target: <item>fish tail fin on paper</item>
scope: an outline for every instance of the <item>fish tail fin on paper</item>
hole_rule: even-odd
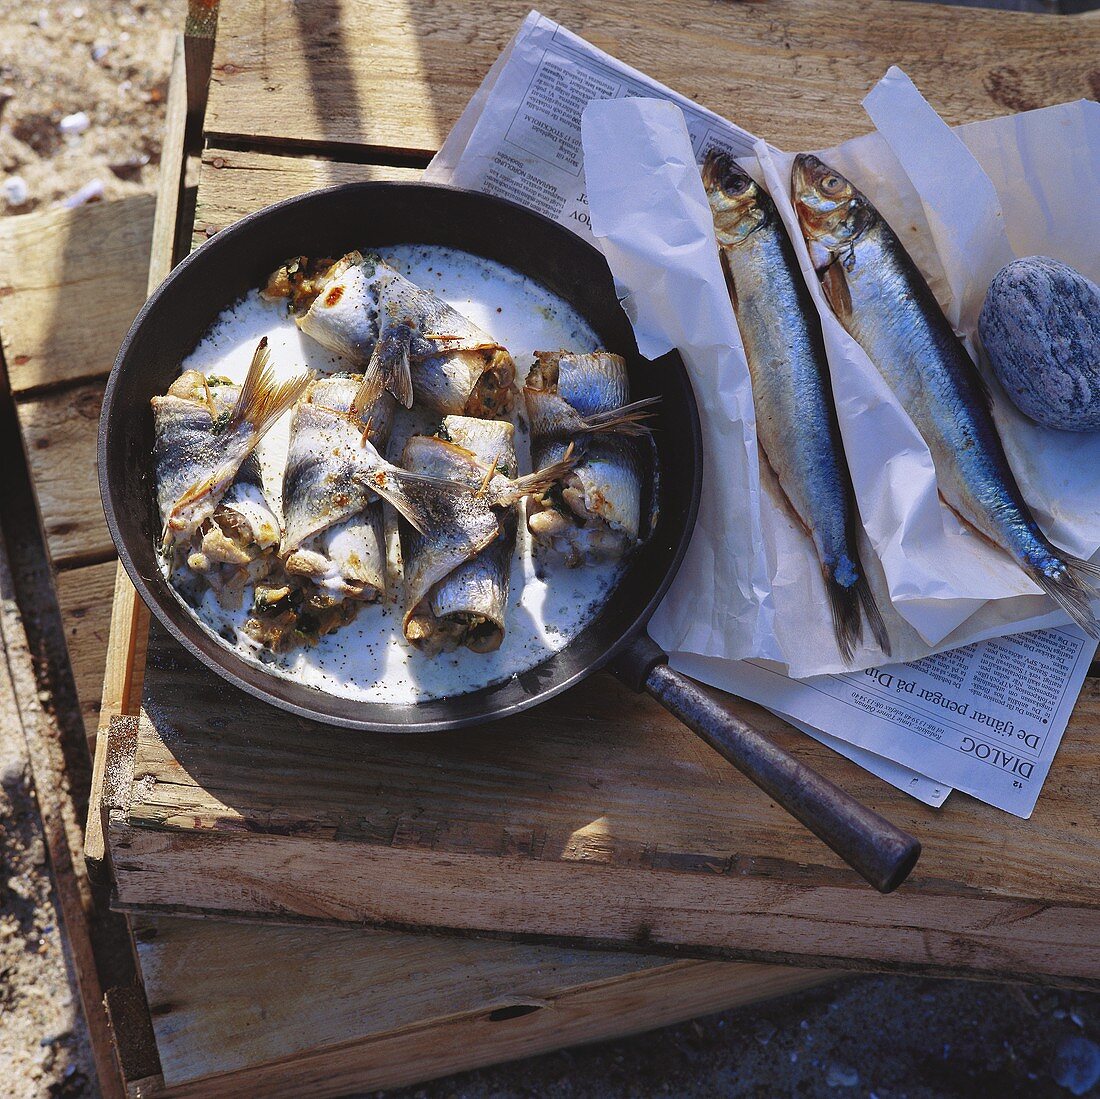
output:
[[[850,663],[857,647],[863,639],[863,614],[865,614],[873,636],[880,649],[887,655],[891,655],[891,647],[883,619],[865,576],[860,574],[852,583],[844,584],[834,575],[825,572],[824,579],[829,600],[834,632],[838,647],[846,663]]]
[[[856,585],[860,602],[875,641],[884,654],[888,656],[892,655],[891,644],[884,621],[876,600],[868,582],[866,576],[862,576]]]
[[[1093,599],[1100,597],[1100,566],[1060,552],[1043,566],[1034,566],[1028,569],[1031,576],[1086,634],[1100,640],[1100,623],[1091,605]]]
[[[858,592],[855,585],[845,586],[826,572],[824,578],[829,601],[834,632],[837,644],[845,663],[850,663],[855,649],[862,638],[862,622]]]

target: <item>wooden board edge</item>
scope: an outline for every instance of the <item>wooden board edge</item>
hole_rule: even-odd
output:
[[[78,851],[66,828],[65,815],[70,794],[64,779],[66,772],[61,744],[38,699],[38,685],[29,645],[17,607],[14,582],[4,540],[0,539],[0,643],[4,655],[0,665],[8,719],[19,723],[33,781],[43,837],[49,858],[56,907],[61,917],[65,943],[71,957],[76,988],[88,1030],[90,1047],[101,1093],[107,1099],[122,1095],[105,1016],[97,1009],[103,996],[88,912],[87,882],[83,878]]]
[[[115,586],[99,723],[94,749],[92,782],[85,838],[84,854],[91,873],[99,879],[105,865],[106,855],[101,801],[107,753],[106,739],[102,734],[115,716],[136,714],[141,691],[150,616],[120,563]],[[150,294],[172,269],[179,244],[177,232],[186,170],[185,142],[188,108],[187,64],[188,43],[181,34],[176,37],[169,88],[161,173],[158,186],[147,287]]]
[[[99,725],[93,747],[93,766],[88,815],[85,832],[84,855],[91,876],[98,881],[104,880],[106,849],[102,803],[109,743],[108,731],[113,720],[120,716],[135,716],[139,707],[149,625],[149,612],[139,597],[120,563],[117,567]]]
[[[203,1078],[147,1094],[175,1099],[227,1099],[244,1094],[260,1094],[272,1099],[308,1094],[316,1099],[397,1087],[570,1046],[609,1040],[682,1022],[690,1018],[808,989],[839,977],[836,973],[783,970],[761,967],[747,979],[741,968],[721,963],[681,962],[572,988],[519,1014],[492,1008],[456,1016],[448,1020],[348,1043],[330,1046],[284,1061],[271,1062],[257,1069]]]
[[[1100,988],[1100,909],[1025,898],[916,891],[882,900],[861,883],[819,886],[808,893],[764,878],[741,877],[735,883],[709,874],[682,874],[673,895],[655,894],[652,870],[589,865],[585,869],[589,901],[583,914],[544,902],[574,886],[575,867],[554,862],[499,859],[489,868],[479,856],[342,843],[315,852],[307,839],[245,832],[194,833],[184,837],[162,830],[134,826],[128,814],[110,814],[107,839],[115,870],[116,906],[122,911],[369,926],[400,932],[456,934],[602,951],[622,950],[667,956],[862,969]],[[931,901],[937,910],[936,926],[924,926],[915,911]],[[849,918],[838,926],[832,913],[847,909]]]

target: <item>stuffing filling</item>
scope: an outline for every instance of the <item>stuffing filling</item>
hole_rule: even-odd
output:
[[[405,627],[405,637],[427,655],[432,656],[454,651],[462,645],[477,653],[488,653],[498,650],[503,640],[503,631],[499,624],[482,615],[468,612],[457,612],[441,619],[429,614],[418,614],[411,616]]]
[[[511,357],[505,350],[498,349],[491,352],[460,352],[455,354],[466,356],[477,362],[471,362],[471,369],[476,369],[488,358],[489,363],[480,375],[462,412],[468,416],[493,419],[505,416],[511,409],[514,398],[515,365]]]
[[[304,314],[323,291],[329,282],[338,277],[350,264],[348,257],[334,262],[330,257],[311,260],[304,256],[298,256],[279,267],[270,277],[260,295],[267,301],[286,299],[292,312],[298,315]]]

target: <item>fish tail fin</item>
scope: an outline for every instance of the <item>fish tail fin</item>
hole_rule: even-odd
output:
[[[858,583],[845,586],[828,573],[824,571],[824,581],[829,601],[834,633],[838,647],[845,663],[850,663],[856,647],[862,640],[863,628],[860,607],[861,603]]]
[[[1029,568],[1028,572],[1050,598],[1054,600],[1087,635],[1100,640],[1100,622],[1091,604],[1092,599],[1100,598],[1100,565],[1077,558],[1059,551],[1055,558],[1045,569],[1041,566]]]
[[[446,526],[454,526],[464,501],[471,501],[476,497],[473,489],[466,485],[427,475],[413,473],[387,464],[370,475],[369,482],[373,490],[396,509],[420,534],[425,535]]]
[[[864,573],[855,586],[858,594],[859,600],[875,641],[883,653],[888,656],[892,655],[891,642],[881,612],[866,576]]]
[[[271,365],[267,337],[263,337],[257,347],[236,403],[230,413],[225,430],[229,430],[248,423],[261,435],[286,411],[296,403],[305,392],[313,378],[312,370],[281,382],[277,381]]]
[[[629,436],[648,435],[652,429],[642,421],[653,415],[652,408],[660,402],[660,397],[656,396],[636,401],[609,411],[594,414],[584,418],[584,432],[594,434],[616,434]]]
[[[494,492],[491,488],[489,494],[493,505],[506,506],[516,503],[524,497],[538,494],[545,491],[563,479],[577,465],[571,443],[562,458],[533,473],[524,475],[504,483],[500,489]]]
[[[401,324],[386,330],[377,341],[364,375],[363,382],[352,406],[353,411],[359,411],[376,401],[383,391],[389,391],[404,408],[411,408],[413,404],[413,391],[411,375],[410,348],[413,331],[407,324]]]

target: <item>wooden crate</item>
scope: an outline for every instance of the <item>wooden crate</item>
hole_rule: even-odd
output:
[[[644,956],[307,927],[273,928],[158,917],[132,921],[138,984],[127,960],[103,949],[104,914],[97,912],[77,842],[64,834],[77,792],[46,730],[31,729],[37,704],[26,644],[5,610],[3,632],[9,666],[26,664],[17,697],[4,712],[20,712],[27,729],[62,913],[92,1037],[103,1096],[322,1096],[392,1086],[575,1043],[621,1035],[818,984],[830,975],[785,967],[708,962],[669,962]],[[162,194],[156,211],[147,197],[0,221],[0,337],[56,584],[62,623],[89,739],[95,743],[102,688],[108,713],[137,708],[148,622],[124,577],[115,589],[117,566],[99,505],[94,465],[99,399],[113,353],[144,297],[151,247],[155,282],[166,272],[176,231],[183,159],[182,94],[178,73],[171,84]],[[120,275],[98,301],[95,322],[61,342],[52,327],[106,255]],[[99,738],[100,759],[111,743],[106,719]],[[0,553],[0,582],[8,599],[6,566]],[[93,829],[86,839],[94,857],[99,834]]]
[[[602,678],[514,721],[461,735],[399,742],[317,727],[265,708],[209,676],[161,634],[153,632],[143,718],[119,760],[134,782],[104,809],[118,902],[128,909],[184,910],[502,934],[599,947],[656,950],[1091,984],[1100,979],[1100,912],[1097,882],[1100,692],[1089,683],[1033,820],[1019,821],[957,794],[941,813],[912,801],[750,705],[729,701],[730,708],[764,725],[788,748],[925,841],[925,858],[899,895],[878,898],[825,849],[654,704]],[[906,68],[951,123],[1088,94],[1087,41],[1100,42],[1100,24],[894,4],[821,4],[806,0],[765,6],[557,4],[547,13],[637,66],[786,147],[833,143],[867,129],[857,101],[891,61]],[[409,19],[384,19],[375,0],[274,9],[253,0],[224,12],[214,66],[196,216],[199,242],[249,210],[313,186],[355,179],[409,177],[435,148],[525,11],[510,3],[409,5]],[[270,52],[270,41],[299,44]]]

